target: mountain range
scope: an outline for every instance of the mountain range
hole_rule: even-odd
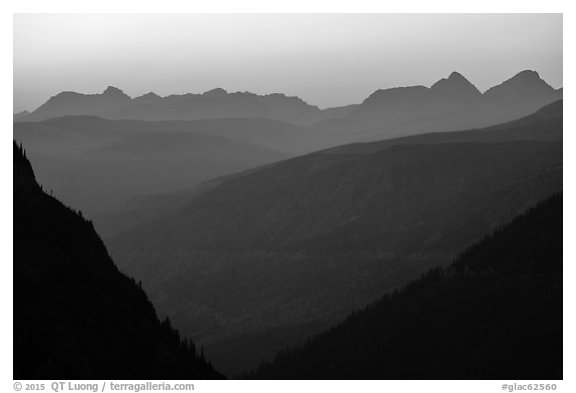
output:
[[[321,110],[298,98],[275,94],[262,96],[250,93],[229,93],[220,88],[201,94],[189,94],[161,97],[153,93],[131,98],[118,89],[110,87],[101,94],[91,95],[67,92],[56,95],[32,113],[21,113],[14,116],[14,137],[27,145],[28,154],[37,164],[37,177],[64,202],[80,209],[93,216],[105,216],[132,209],[131,201],[153,194],[163,194],[192,189],[204,181],[304,154],[349,143],[381,140],[425,133],[484,127],[520,118],[562,97],[562,89],[554,90],[533,71],[524,71],[483,93],[456,71],[429,87],[417,86],[377,90],[360,104]]]
[[[447,78],[441,79],[429,88],[424,86],[412,86],[378,90],[368,97],[353,111],[347,117],[340,119],[330,119],[314,125],[339,143],[359,141],[370,141],[437,131],[447,131],[485,127],[516,119],[527,115],[552,102],[562,98],[563,89],[555,89],[541,79],[537,72],[526,70],[482,93],[461,74],[454,72]]]
[[[333,118],[345,116],[354,106],[339,108],[334,108],[324,111],[315,106],[310,105],[299,98],[278,93],[266,95],[259,95],[248,92],[239,92],[229,93],[220,87],[201,94],[186,94],[161,97],[152,92],[138,97],[132,98],[116,87],[109,86],[100,94],[82,94],[74,92],[64,92],[56,95],[27,116],[19,116],[18,121],[38,121],[56,117],[75,115],[92,115],[109,119],[152,120],[156,121],[171,120],[189,120],[231,118],[252,118],[273,119],[300,125],[310,124],[328,117]]]
[[[548,196],[562,190],[562,141],[563,103],[558,101],[518,120],[482,129],[427,134],[367,143],[357,143],[315,152],[226,177],[195,190],[180,194],[171,211],[162,211],[150,221],[104,239],[122,270],[141,280],[160,312],[171,316],[176,326],[203,344],[218,368],[230,375],[245,372],[273,356],[276,350],[296,342],[335,323],[346,315],[431,268],[448,263],[462,249]]]
[[[181,339],[175,328],[204,347],[208,358],[226,375],[238,377],[273,359],[278,350],[292,347],[333,326],[351,326],[343,319],[433,268],[432,283],[424,277],[417,286],[445,289],[436,277],[454,270],[449,265],[462,250],[551,195],[562,191],[563,90],[550,87],[535,71],[524,71],[482,93],[460,73],[453,73],[429,86],[411,86],[377,90],[361,103],[322,110],[299,99],[281,94],[260,95],[216,89],[203,93],[161,97],[153,93],[133,98],[111,86],[101,94],[59,93],[33,112],[14,114],[14,139],[24,144],[36,171],[34,175],[21,147],[14,147],[15,225],[15,289],[22,313],[15,317],[15,329],[24,332],[14,340],[20,351],[18,374],[51,376],[55,370],[70,369],[62,378],[110,376],[110,369],[89,364],[94,359],[119,369],[118,377],[143,375],[136,370],[146,370],[146,377],[216,378],[220,376],[189,341]],[[108,360],[87,337],[97,336],[87,312],[101,291],[106,292],[94,312],[119,328],[111,330],[96,323],[105,346],[141,356]],[[52,323],[48,342],[58,342],[56,331],[69,331],[65,355],[46,367],[51,345],[42,346],[37,327],[42,319],[65,314],[71,316]],[[254,373],[261,379],[286,375],[312,377],[293,364],[300,351],[294,348]],[[351,345],[331,365],[349,370],[348,377],[375,375],[347,363],[348,356],[365,366],[353,349],[371,344],[356,337],[364,332],[354,324]],[[435,375],[471,376],[450,362]],[[320,338],[308,348],[330,348],[336,342]],[[303,349],[311,353],[310,364],[326,360],[313,349]],[[378,316],[365,317],[388,329]],[[409,310],[425,303],[407,300]],[[47,258],[53,271],[36,262]],[[370,360],[381,355],[377,350],[367,355]],[[57,306],[59,300],[70,297],[73,301]],[[494,369],[477,368],[492,377]],[[518,275],[506,283],[518,286]],[[399,366],[392,378],[406,371]],[[322,366],[318,375],[331,375]],[[67,284],[76,281],[86,290]],[[480,360],[466,358],[468,366]],[[471,328],[455,318],[456,325]],[[387,344],[374,338],[379,348]],[[558,369],[545,364],[551,373]],[[104,246],[94,228],[103,236]]]
[[[152,92],[132,99],[118,88],[108,87],[102,94],[84,94],[73,92],[64,92],[54,96],[30,114],[23,113],[15,117],[15,121],[39,121],[57,117],[76,115],[90,115],[110,119],[149,120],[159,121],[170,120],[190,120],[232,118],[250,118],[273,119],[297,125],[316,126],[333,138],[333,145],[360,140],[379,139],[422,132],[455,130],[464,128],[483,127],[524,116],[551,102],[562,98],[562,89],[554,89],[541,78],[537,72],[526,70],[482,93],[460,73],[454,72],[429,87],[415,86],[380,89],[374,92],[361,103],[321,110],[297,97],[290,97],[280,93],[261,95],[248,92],[228,92],[219,87],[201,94],[186,94],[161,97]]]

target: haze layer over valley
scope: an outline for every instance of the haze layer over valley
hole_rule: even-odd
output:
[[[159,308],[173,317],[177,326],[203,343],[219,368],[234,375],[269,359],[276,350],[296,342],[334,323],[347,314],[432,267],[448,263],[464,247],[544,198],[562,189],[562,104],[560,100],[525,118],[486,129],[423,135],[364,144],[353,144],[313,153],[221,179],[210,186],[178,201],[172,211],[158,213],[156,219],[120,233],[106,240],[113,255],[123,269],[143,281]]]
[[[14,224],[14,378],[127,380],[214,379],[466,379],[539,380],[563,378],[563,269],[562,265],[563,135],[563,14],[14,14],[13,110]]]
[[[190,94],[161,97],[151,94],[131,99],[119,89],[110,87],[101,94],[91,95],[67,92],[56,95],[30,114],[15,117],[14,137],[25,143],[30,155],[41,164],[36,171],[39,179],[61,199],[94,216],[105,216],[128,209],[150,195],[192,190],[204,181],[321,149],[358,141],[371,141],[422,133],[483,127],[522,117],[562,97],[562,89],[553,89],[533,71],[522,71],[504,82],[489,89],[483,94],[460,74],[455,72],[435,83],[431,87],[417,86],[377,90],[360,104],[322,110],[297,98],[278,94],[262,96],[246,92],[229,93],[219,88],[202,94]]]
[[[101,94],[60,93],[32,112],[15,117],[14,134],[37,165],[37,176],[51,193],[93,218],[121,269],[142,282],[162,315],[169,316],[184,333],[204,345],[219,370],[234,375],[251,370],[280,350],[332,325],[349,313],[430,268],[448,263],[461,249],[545,197],[562,190],[562,100],[562,89],[553,89],[533,71],[523,71],[482,93],[457,71],[428,87],[416,86],[377,90],[359,104],[321,110],[293,96],[227,92],[220,88],[205,93],[160,97],[152,93],[133,98],[110,86]]]

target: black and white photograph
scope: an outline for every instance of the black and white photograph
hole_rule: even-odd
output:
[[[336,381],[380,381],[358,391],[403,391],[386,388],[386,381],[494,381],[486,392],[527,390],[566,391],[566,308],[565,287],[573,285],[565,275],[563,187],[564,127],[564,44],[571,46],[562,12],[527,13],[331,13],[329,7],[321,13],[125,13],[12,13],[12,200],[10,297],[12,375],[5,391],[217,391],[207,380],[219,380],[218,391],[236,391],[239,381],[271,380],[265,392],[287,380],[300,381],[313,392]]]

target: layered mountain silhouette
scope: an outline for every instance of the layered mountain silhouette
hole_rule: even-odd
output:
[[[539,77],[536,71],[523,71],[500,84],[489,89],[483,94],[461,74],[454,72],[447,78],[442,79],[429,88],[424,86],[412,86],[378,90],[367,98],[344,119],[331,119],[317,123],[316,127],[322,129],[324,134],[329,135],[340,142],[369,141],[436,131],[449,131],[467,128],[480,128],[519,118],[534,112],[545,105],[562,98],[562,89],[556,90]]]
[[[110,86],[101,94],[83,94],[69,91],[61,93],[51,98],[28,116],[21,120],[42,120],[50,118],[75,115],[84,115],[104,113],[116,110],[127,105],[131,102],[131,98],[125,94],[120,89]]]
[[[60,93],[28,115],[19,116],[15,121],[40,121],[50,118],[74,115],[91,115],[109,119],[168,120],[192,120],[226,118],[251,118],[272,119],[298,125],[313,126],[320,129],[327,143],[324,147],[362,140],[374,140],[424,132],[457,130],[467,128],[488,126],[524,116],[551,102],[562,98],[562,89],[556,90],[549,85],[534,71],[523,71],[499,85],[492,87],[483,94],[460,73],[454,72],[430,86],[412,86],[377,90],[360,104],[322,110],[296,97],[291,97],[281,94],[258,95],[250,92],[228,92],[220,87],[201,94],[186,94],[161,97],[152,92],[132,99],[117,88],[109,87],[101,94]]]
[[[461,74],[454,72],[429,87],[417,86],[378,90],[358,105],[320,110],[296,97],[288,97],[282,94],[258,95],[247,92],[229,93],[219,88],[200,94],[189,94],[161,97],[151,92],[132,99],[117,88],[109,87],[101,94],[90,95],[66,92],[53,97],[33,113],[15,116],[14,135],[26,144],[29,154],[38,164],[37,175],[42,182],[65,202],[98,216],[113,214],[130,206],[130,200],[150,194],[161,194],[193,188],[202,181],[307,153],[354,142],[373,141],[416,134],[484,127],[516,119],[529,114],[562,96],[562,91],[553,89],[533,71],[524,71],[483,94]]]
[[[299,346],[282,352],[270,363],[263,366],[249,378],[266,379],[487,379],[505,380],[550,379],[560,380],[563,376],[562,358],[563,346],[562,275],[563,269],[562,194],[555,194],[465,250],[459,258],[448,267],[433,269],[401,289],[387,294],[361,311],[355,312],[339,325]]]
[[[540,97],[540,99],[555,99],[557,91],[554,89],[542,79],[536,71],[526,70],[519,73],[512,78],[506,81],[501,84],[491,88],[485,92],[485,96],[490,99],[497,100],[506,100],[515,103],[519,100],[535,99],[535,97]]]
[[[106,240],[120,267],[141,280],[160,311],[173,317],[175,325],[204,344],[218,367],[231,375],[244,372],[273,356],[275,351],[323,329],[353,311],[433,267],[445,264],[465,247],[541,200],[562,189],[562,102],[558,101],[531,115],[512,122],[483,129],[455,132],[434,133],[370,143],[357,143],[316,152],[227,177],[180,198],[173,211],[160,213],[155,219]],[[413,91],[404,91],[407,100],[414,100]],[[457,84],[463,84],[461,78],[453,76]]]
[[[231,118],[250,118],[273,119],[300,125],[310,124],[328,118],[344,117],[353,107],[334,108],[329,111],[322,111],[318,107],[310,105],[298,97],[291,97],[280,93],[265,95],[259,95],[248,92],[229,93],[220,87],[201,94],[186,94],[161,97],[152,92],[132,99],[117,88],[109,87],[102,93],[89,95],[70,92],[61,93],[51,98],[36,110],[27,116],[22,116],[17,120],[39,121],[51,118],[74,115],[91,115],[111,119],[131,119],[160,121],[169,120],[189,120]]]
[[[181,338],[168,319],[161,322],[141,286],[118,270],[90,222],[43,191],[36,181],[32,168],[22,148],[14,143],[13,155],[14,217],[14,379],[206,379],[221,378],[192,342]]]
[[[122,210],[133,196],[173,192],[186,188],[191,188],[209,179],[284,159],[309,149],[317,143],[308,138],[306,129],[274,120],[260,119],[220,119],[185,122],[116,121],[87,116],[71,116],[36,122],[14,122],[14,137],[26,145],[29,156],[37,163],[37,175],[42,184],[65,203],[81,209],[91,216],[111,211]]]
[[[474,85],[458,72],[452,72],[448,78],[443,78],[431,86],[430,90],[434,92],[438,97],[442,97],[448,100],[461,101],[465,102],[479,100],[482,94]]]
[[[359,104],[323,109],[283,94],[260,95],[248,92],[228,92],[220,87],[201,94],[160,96],[152,92],[133,98],[113,86],[100,94],[60,93],[31,113],[14,114],[14,138],[24,143],[40,183],[60,200],[91,215],[121,270],[141,281],[161,316],[170,316],[175,327],[205,347],[209,358],[227,375],[239,375],[272,358],[278,349],[289,347],[340,322],[347,315],[434,267],[447,265],[461,250],[548,196],[562,190],[562,90],[551,87],[534,71],[523,71],[483,93],[457,71],[431,85],[379,89]],[[39,253],[71,260],[100,241],[90,225],[51,197],[38,191],[38,186],[17,188],[15,163],[15,195],[30,205],[19,202],[18,235],[30,231],[37,217],[47,231],[47,222],[71,222],[67,227],[41,235],[51,240],[37,249]],[[125,278],[140,295],[123,295],[112,285],[110,293],[134,302],[134,307],[150,317],[132,316],[128,319],[144,320],[155,349],[138,353],[142,362],[119,369],[134,377],[156,349],[173,360],[165,360],[174,374],[151,374],[160,378],[185,376],[189,364],[208,373],[217,374],[177,337],[169,323],[162,323],[159,334],[154,327],[159,324],[142,288]],[[62,239],[77,239],[64,231],[69,227],[82,234],[85,224],[91,231],[82,247],[71,248]],[[67,350],[86,344],[90,357],[106,362],[106,357],[73,335]],[[26,249],[24,235],[19,236],[19,255],[41,260],[40,255]],[[85,376],[88,362],[75,352],[76,374]],[[23,315],[22,327],[46,317],[52,310],[38,316]],[[55,370],[41,367],[46,358],[38,358],[35,372],[47,376]],[[275,364],[257,374],[273,378],[279,376]],[[118,320],[122,337],[134,328],[128,321]],[[90,254],[98,259],[107,251],[102,247]],[[78,274],[92,278],[92,265]],[[18,345],[25,346],[29,337],[19,337]],[[111,295],[101,303],[113,308]],[[351,378],[357,369],[345,363]],[[464,368],[453,374],[468,377]],[[103,266],[114,265],[106,255]],[[69,213],[60,219],[60,208]],[[87,316],[78,317],[85,327]],[[31,348],[23,351],[31,358]],[[39,301],[31,296],[26,302]]]

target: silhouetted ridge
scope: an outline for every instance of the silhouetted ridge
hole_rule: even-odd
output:
[[[209,90],[202,94],[204,96],[212,98],[221,98],[226,97],[229,93],[225,90],[222,88],[214,88],[216,89]]]
[[[424,86],[410,86],[406,87],[399,87],[384,89],[380,89],[373,93],[367,98],[363,102],[363,104],[367,104],[376,102],[381,103],[392,102],[398,100],[407,100],[415,98],[428,91],[428,88]]]
[[[108,86],[104,92],[101,94],[108,96],[124,97],[131,98],[125,94],[121,89],[112,86]]]
[[[562,379],[562,218],[562,195],[557,193],[470,247],[450,267],[433,269],[400,290],[387,294],[364,310],[352,314],[344,322],[310,340],[304,345],[280,352],[272,363],[263,365],[250,378],[271,379]]]
[[[163,98],[153,92],[150,92],[143,95],[134,98],[132,102],[139,103],[149,103],[151,104],[160,102]]]
[[[490,100],[500,100],[504,99],[508,100],[521,99],[526,99],[532,97],[551,96],[557,96],[558,92],[542,79],[536,71],[529,70],[525,70],[500,84],[489,89],[484,93],[484,97]]]
[[[30,163],[26,157],[26,153],[23,148],[21,144],[19,145],[13,142],[13,146],[14,172],[13,177],[14,185],[14,189],[33,190],[39,187],[36,181],[35,176]]]
[[[481,93],[474,85],[458,72],[452,72],[448,78],[443,78],[431,86],[431,91],[444,97],[455,99],[477,99],[481,97]]]
[[[526,70],[518,74],[483,94],[460,73],[454,72],[433,84],[430,88],[423,86],[397,87],[377,90],[361,103],[337,108],[320,109],[299,98],[278,93],[260,95],[249,92],[229,92],[219,87],[200,94],[186,94],[163,97],[149,94],[131,99],[116,87],[109,87],[101,94],[62,93],[52,98],[32,113],[15,117],[14,121],[39,121],[60,116],[75,115],[95,115],[109,119],[168,120],[190,120],[244,118],[272,119],[299,125],[314,126],[313,134],[323,136],[326,147],[362,140],[377,140],[426,132],[485,127],[522,117],[549,103],[562,97],[562,89],[555,90],[539,77],[538,72]]]
[[[539,74],[537,71],[531,70],[524,70],[515,75],[512,79],[516,80],[531,81],[537,82],[541,79]]]
[[[221,377],[202,356],[198,356],[194,343],[181,338],[168,319],[161,323],[140,284],[120,273],[93,227],[92,223],[44,192],[36,182],[33,171],[22,147],[14,144],[13,155],[14,193],[14,379],[210,379]]]

